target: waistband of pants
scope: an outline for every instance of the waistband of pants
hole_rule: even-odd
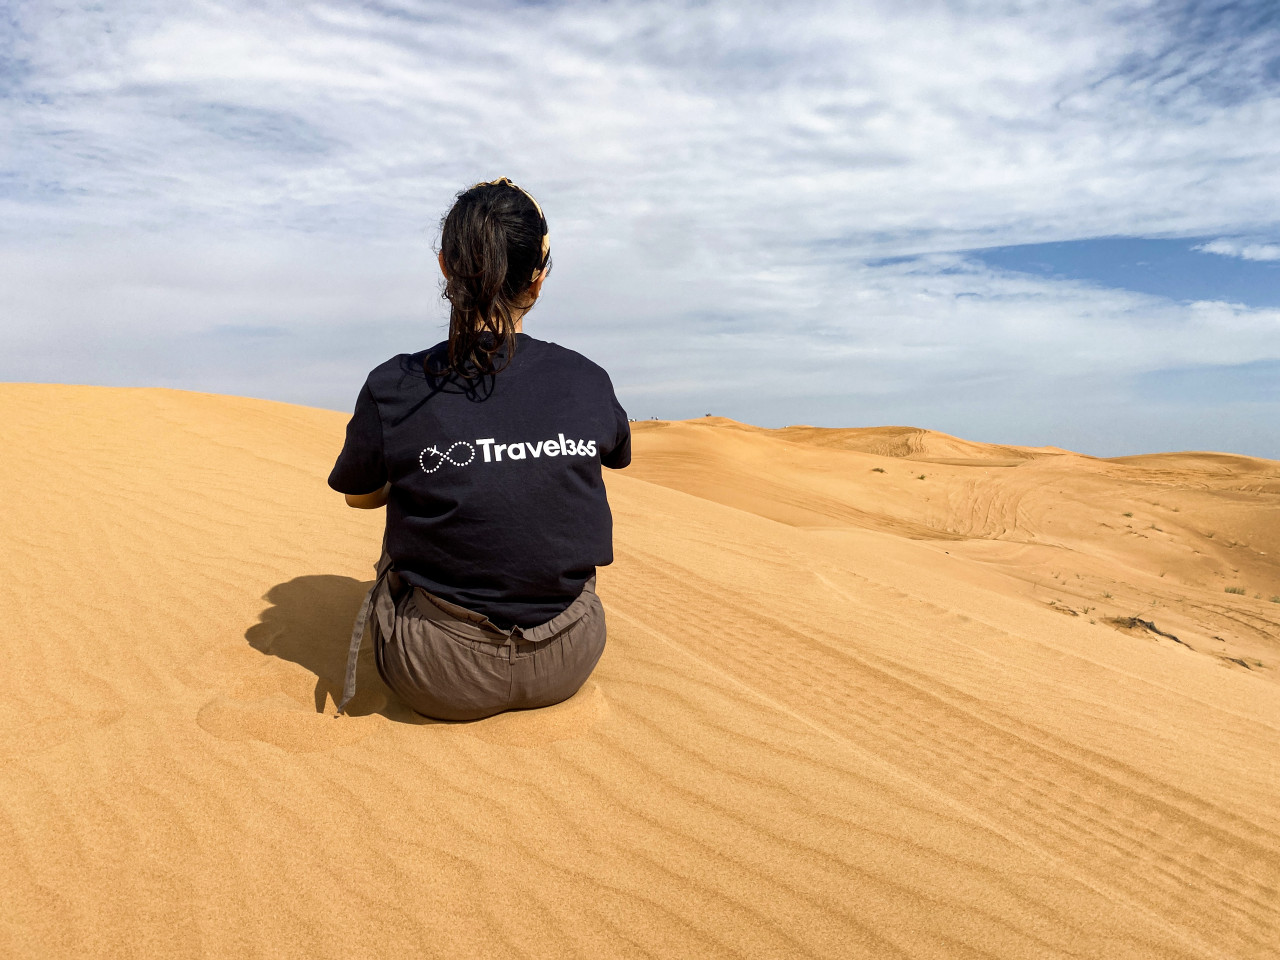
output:
[[[549,620],[535,626],[523,627],[515,625],[509,628],[500,627],[491,621],[487,616],[441,598],[418,586],[413,587],[414,596],[420,601],[417,605],[419,610],[431,618],[432,606],[453,619],[471,624],[480,629],[477,638],[498,645],[523,642],[534,643],[556,635],[584,615],[595,599],[596,575],[586,581],[580,594],[566,609]]]

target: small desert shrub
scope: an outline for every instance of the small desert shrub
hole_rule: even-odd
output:
[[[871,472],[883,473],[887,472],[883,469],[885,468],[876,467],[871,469]]]
[[[1103,598],[1107,599],[1111,599],[1112,598],[1112,594],[1108,591],[1104,591],[1103,594]]]
[[[1273,596],[1270,598],[1270,602],[1276,603],[1280,604],[1280,596]]]
[[[918,481],[919,480],[924,480],[926,479],[926,475],[922,474],[917,476]]]
[[[1127,518],[1132,518],[1134,514],[1130,511],[1131,512],[1124,512],[1122,515]]]
[[[1236,595],[1244,595],[1246,592],[1245,588],[1236,586],[1224,587],[1224,592]]]

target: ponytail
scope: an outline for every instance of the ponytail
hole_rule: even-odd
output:
[[[448,367],[466,380],[493,374],[506,367],[515,352],[515,321],[530,308],[529,287],[549,266],[549,249],[546,220],[533,197],[505,178],[477,185],[458,194],[454,204],[442,222],[440,255],[447,274],[441,296],[450,303]],[[494,359],[502,351],[507,359],[502,368],[495,369]]]

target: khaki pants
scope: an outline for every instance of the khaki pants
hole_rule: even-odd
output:
[[[499,628],[484,616],[405,583],[391,568],[384,549],[378,578],[365,601],[353,635],[346,689],[340,713],[354,693],[354,665],[364,630],[364,620],[369,620],[379,674],[390,689],[413,710],[427,717],[445,720],[475,720],[507,710],[549,706],[573,696],[591,674],[603,652],[607,635],[604,611],[592,577],[570,606],[551,620],[533,627]]]
[[[594,669],[603,652],[606,639],[604,610],[594,588],[594,576],[571,606],[548,622],[526,629],[500,630],[483,616],[446,602],[418,587],[406,591],[396,605],[395,625],[389,637],[375,627],[374,640],[378,669],[385,683],[413,710],[428,717],[449,720],[474,720],[506,710],[547,706],[563,701],[576,693]]]

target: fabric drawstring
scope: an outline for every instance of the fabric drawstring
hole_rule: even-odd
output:
[[[342,715],[355,694],[356,686],[358,659],[369,618],[379,605],[378,593],[391,577],[396,576],[391,569],[391,562],[386,550],[386,542],[384,534],[383,550],[377,566],[377,574],[374,582],[364,599],[354,624],[350,643],[342,698],[337,707],[335,718]],[[391,613],[394,617],[394,606]]]

